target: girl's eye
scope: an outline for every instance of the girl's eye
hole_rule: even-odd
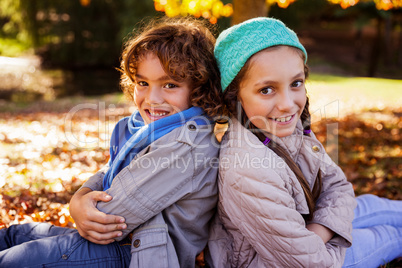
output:
[[[141,86],[148,86],[148,83],[144,81],[139,81],[137,84]]]
[[[261,88],[260,93],[264,95],[268,95],[272,93],[273,91],[273,89],[269,87],[267,87],[262,89]]]
[[[167,83],[164,87],[170,89],[178,87],[177,85],[171,83]]]
[[[302,80],[298,80],[294,82],[293,82],[291,86],[294,87],[300,87],[303,83],[303,81]]]

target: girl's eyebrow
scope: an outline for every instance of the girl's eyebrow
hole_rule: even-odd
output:
[[[255,86],[253,87],[257,87],[262,86],[268,84],[275,84],[278,82],[271,80],[261,80],[263,81],[259,81],[253,85]]]
[[[272,80],[261,80],[263,81],[259,81],[253,85],[256,87],[268,84],[275,84],[279,82]],[[304,71],[301,71],[301,72],[293,76],[291,80],[293,80],[297,78],[299,78],[305,75]]]
[[[294,79],[304,76],[305,76],[305,75],[304,71],[299,72],[301,73],[296,74],[293,78]]]
[[[157,79],[156,80],[156,81],[160,81],[173,80],[167,75],[163,75],[165,76],[162,76]],[[148,80],[148,78],[137,73],[135,76],[136,79]]]

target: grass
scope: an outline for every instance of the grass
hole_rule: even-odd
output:
[[[402,106],[402,80],[377,78],[357,77],[349,77],[312,73],[307,83],[307,89],[310,100],[310,110],[314,118],[339,118],[351,113],[355,113],[364,110],[381,110],[385,108],[398,108]]]
[[[4,38],[0,38],[0,55],[2,56],[13,57],[17,57],[28,52],[29,54],[29,50],[30,46],[26,43],[21,42],[15,39]]]
[[[402,80],[377,78],[355,77],[349,77],[324,74],[312,73],[307,82],[307,89],[310,100],[310,110],[314,118],[318,119],[327,118],[339,118],[351,113],[355,113],[364,110],[380,110],[393,107],[398,108],[402,106]],[[109,103],[116,102],[120,104],[123,100],[122,94],[116,93],[113,97],[106,95],[91,97],[70,97],[58,99],[50,101],[38,101],[32,102],[28,101],[18,102],[11,102],[1,101],[1,105],[0,112],[37,111],[43,108],[50,112],[54,109],[56,111],[63,107],[73,106],[79,103],[97,101],[105,101]]]
[[[98,104],[100,109],[102,105],[102,107],[112,109],[116,107],[126,106],[128,102],[127,101],[122,93],[114,93],[112,94],[107,94],[99,96],[81,96],[65,97],[50,101],[43,100],[31,102],[28,101],[16,102],[0,100],[0,113],[23,113],[36,112],[63,113],[67,112],[72,108],[78,105],[86,104]]]

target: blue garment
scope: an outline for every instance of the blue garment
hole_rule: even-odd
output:
[[[0,229],[0,267],[4,268],[27,267],[66,267],[116,267],[128,267],[130,262],[131,256],[130,250],[131,246],[131,241],[127,238],[119,242],[115,242],[107,245],[100,245],[92,243],[80,236],[77,230],[55,226],[45,223],[28,223],[30,224],[13,225],[6,229]]]
[[[124,168],[128,165],[137,154],[139,152],[150,144],[178,127],[183,126],[189,119],[196,121],[197,124],[204,125],[211,123],[209,121],[205,123],[205,117],[199,117],[204,113],[202,108],[198,107],[192,107],[186,110],[155,121],[149,124],[145,124],[138,110],[128,117],[124,118],[117,123],[112,134],[110,148],[110,153],[109,168],[103,179],[103,190],[109,189],[115,176]]]
[[[353,230],[352,232],[353,242],[351,247],[347,249],[345,260],[343,267],[363,268],[378,267],[387,263],[399,257],[402,257],[402,201],[398,201],[382,198],[372,195],[363,195],[356,198],[358,204],[355,210],[355,216],[353,222]]]

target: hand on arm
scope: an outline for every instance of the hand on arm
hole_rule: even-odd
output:
[[[311,223],[306,226],[307,229],[316,234],[322,239],[324,243],[326,243],[333,237],[335,233],[331,230],[324,226],[320,224],[315,223]]]
[[[99,211],[96,207],[98,201],[108,202],[113,198],[105,192],[99,191],[93,191],[89,188],[84,187],[74,194],[70,202],[70,213],[76,224],[77,229],[80,235],[93,243],[102,244],[108,244],[115,241],[113,238],[121,236],[122,234],[121,230],[125,229],[126,227],[125,221],[123,217],[113,215],[109,215]]]

